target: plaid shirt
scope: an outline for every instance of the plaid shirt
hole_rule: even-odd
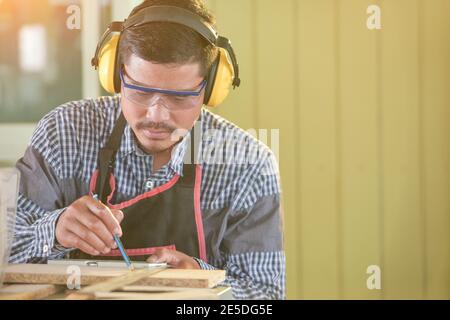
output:
[[[285,299],[285,258],[283,246],[279,175],[276,160],[269,148],[235,125],[203,108],[201,115],[201,129],[202,135],[198,163],[202,164],[201,204],[209,264],[196,258],[202,269],[223,269],[227,271],[226,284],[231,285],[235,299]],[[96,168],[99,149],[104,146],[120,113],[120,96],[70,102],[57,108],[44,117],[39,123],[24,156],[16,165],[22,174],[15,231],[15,238],[10,258],[10,263],[44,263],[49,259],[61,259],[72,250],[59,246],[55,240],[55,225],[60,214],[74,201],[87,193],[89,181]],[[183,175],[183,165],[190,145],[186,136],[174,149],[171,160],[157,172],[152,172],[152,156],[144,153],[138,146],[131,128],[127,125],[118,151],[114,173],[117,183],[117,191],[113,199],[116,203],[128,200],[168,182],[176,174]]]

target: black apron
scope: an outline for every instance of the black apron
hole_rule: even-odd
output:
[[[167,183],[126,202],[115,204],[110,203],[115,191],[115,180],[113,173],[116,153],[119,148],[126,123],[125,117],[121,114],[105,147],[100,150],[98,161],[98,168],[91,177],[90,186],[90,195],[97,194],[100,200],[112,209],[119,209],[123,211],[124,218],[121,224],[123,235],[121,240],[131,260],[136,261],[144,261],[159,248],[166,248],[176,250],[197,258],[207,261],[206,250],[200,202],[200,190],[202,174],[200,165],[194,165],[194,130],[191,131],[191,164],[183,164],[183,176],[176,175]],[[69,257],[78,259],[113,260],[122,260],[121,252],[117,249],[105,255],[91,256],[78,250],[72,253]]]

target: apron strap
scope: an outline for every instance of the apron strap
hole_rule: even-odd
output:
[[[123,133],[127,122],[125,118],[122,113],[121,113],[106,144],[104,148],[100,149],[98,161],[98,165],[99,173],[95,189],[95,192],[103,203],[106,203],[108,195],[111,191],[109,183],[109,179],[114,169],[115,159],[116,155],[121,143]]]

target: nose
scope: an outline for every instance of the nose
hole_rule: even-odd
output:
[[[169,120],[170,118],[170,114],[166,106],[164,99],[161,97],[156,97],[152,102],[150,106],[147,109],[146,118],[152,121],[157,123]]]

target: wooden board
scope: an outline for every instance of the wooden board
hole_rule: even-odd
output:
[[[36,284],[32,285],[24,284],[20,284],[16,285],[9,285],[4,287],[0,289],[0,300],[36,300],[43,299],[62,291],[64,287],[53,285],[44,285]]]
[[[98,293],[108,293],[121,288],[127,285],[133,284],[142,279],[150,277],[165,270],[165,268],[159,268],[155,269],[150,269],[134,270],[124,274],[123,276],[112,278],[106,281],[91,285],[84,288],[69,295],[66,299],[75,300],[95,299]]]
[[[221,270],[195,270],[167,269],[139,280],[135,285],[184,287],[193,288],[210,288],[214,287],[225,280],[225,271]],[[49,284],[66,285],[68,277],[72,274],[67,273],[67,266],[36,264],[18,264],[16,265],[9,265],[5,270],[5,283]],[[80,267],[80,280],[81,286],[93,285],[93,284],[106,281],[110,279],[123,276],[131,271],[126,270],[111,268]]]
[[[73,293],[67,297],[67,299],[100,300],[231,300],[233,299],[231,287],[223,287],[219,286],[212,289],[194,289],[190,288],[168,287],[130,286],[125,286],[116,292],[94,292],[86,294],[81,293]]]
[[[98,300],[218,300],[219,298],[217,294],[210,289],[207,291],[196,291],[200,289],[190,289],[192,290],[157,293],[146,293],[124,292],[113,292],[95,293],[95,299]]]

